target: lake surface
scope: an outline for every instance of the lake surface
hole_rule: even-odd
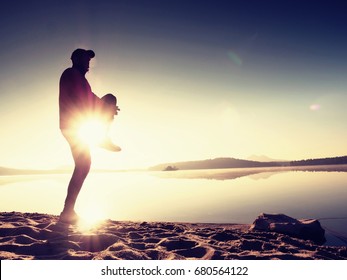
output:
[[[292,171],[286,168],[197,170],[193,171],[139,172],[90,173],[83,187],[75,209],[81,214],[100,213],[106,218],[117,220],[191,222],[216,223],[252,223],[260,213],[282,213],[298,219],[305,218],[312,218],[319,219],[323,226],[330,232],[346,237],[347,233],[347,166],[338,166],[340,168],[301,170]],[[1,197],[0,211],[38,212],[58,215],[62,209],[70,174],[42,175],[0,176],[0,189]]]

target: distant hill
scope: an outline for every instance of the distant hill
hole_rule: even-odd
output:
[[[38,170],[20,169],[8,168],[4,167],[0,167],[0,175],[25,175],[44,174],[58,174],[65,173],[68,171],[66,170]]]
[[[185,162],[167,163],[161,164],[151,167],[150,170],[164,170],[171,166],[172,168],[177,169],[183,170],[198,169],[208,169],[231,168],[240,168],[261,167],[282,166],[283,164],[288,165],[288,163],[272,162],[263,162],[246,160],[231,158],[217,158],[215,159],[210,159],[198,161],[189,161]]]
[[[246,159],[252,161],[265,162],[284,162],[287,160],[279,159],[273,159],[265,155],[252,155]]]
[[[290,163],[291,166],[299,166],[318,165],[332,165],[347,164],[347,156],[342,156],[340,157],[325,158],[315,159],[308,159],[304,160],[292,161]]]
[[[73,170],[73,167],[71,167],[65,166],[67,167],[63,167],[56,169],[44,170],[20,169],[1,167],[0,168],[0,176],[21,175],[28,175],[49,174],[71,174]],[[106,169],[91,169],[91,172],[97,173],[102,172],[102,173],[109,172],[115,172],[118,170]]]
[[[156,171],[168,171],[183,170],[206,169],[238,168],[270,167],[291,166],[306,166],[329,165],[338,165],[347,164],[347,156],[340,156],[342,157],[337,157],[313,159],[309,159],[293,161],[259,161],[230,158],[220,158],[192,161],[159,164],[149,168],[149,170]],[[0,167],[0,176],[9,175],[18,175],[41,174],[56,174],[71,173],[71,168],[48,170],[31,170]],[[93,172],[114,172],[117,170],[93,170]]]
[[[172,170],[183,170],[206,169],[236,168],[270,167],[287,166],[297,166],[320,165],[328,165],[343,164],[347,164],[347,156],[343,156],[341,157],[328,158],[314,159],[310,159],[295,161],[277,161],[265,162],[246,160],[231,158],[219,158],[196,161],[192,161],[169,163],[165,163],[154,166],[148,169],[153,171]]]

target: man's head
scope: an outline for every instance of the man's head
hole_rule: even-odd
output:
[[[85,73],[89,70],[89,63],[91,59],[95,57],[95,55],[94,51],[90,50],[87,50],[79,48],[72,52],[71,58],[73,65],[74,66],[78,68]]]

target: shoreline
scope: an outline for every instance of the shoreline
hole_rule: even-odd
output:
[[[90,259],[107,260],[113,259],[117,260],[205,260],[258,260],[310,260],[347,260],[347,246],[338,247],[317,245],[309,241],[274,232],[251,230],[250,225],[244,224],[185,223],[161,222],[139,222],[106,220],[97,227],[82,230],[76,226],[71,226],[58,223],[58,216],[38,213],[0,212],[0,259],[23,259],[70,260],[79,259],[86,260]]]
[[[91,173],[112,173],[135,172],[142,172],[170,174],[174,174],[181,171],[186,172],[201,172],[222,171],[239,172],[241,176],[245,176],[255,173],[273,172],[286,171],[297,171],[320,172],[347,172],[347,164],[324,164],[320,165],[311,165],[275,166],[243,167],[232,167],[210,168],[194,169],[196,168],[190,169],[164,170],[152,170],[147,168],[141,169],[109,170],[111,169],[91,169]],[[71,174],[73,171],[73,167],[66,169],[55,169],[41,170],[39,169],[35,170],[31,170],[0,167],[0,176],[9,176],[7,177],[16,176],[45,175],[62,175]]]

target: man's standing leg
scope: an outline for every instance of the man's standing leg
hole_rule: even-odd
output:
[[[63,211],[60,216],[60,220],[63,222],[72,223],[77,222],[78,217],[74,210],[75,204],[85,179],[90,171],[91,163],[91,159],[89,147],[85,145],[72,145],[69,141],[75,165],[75,167],[70,181],[68,187],[67,194]]]

